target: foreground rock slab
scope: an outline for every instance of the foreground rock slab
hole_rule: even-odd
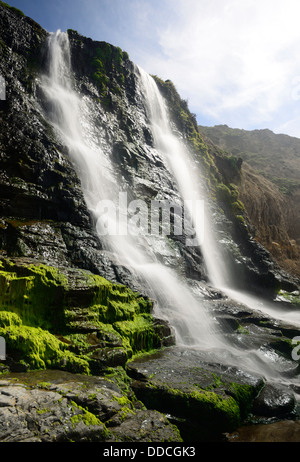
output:
[[[182,441],[178,431],[163,414],[152,410],[148,411],[141,403],[137,401],[123,380],[121,369],[108,377],[96,377],[77,375],[59,371],[42,371],[23,374],[5,375],[0,381],[0,442],[117,442],[128,441],[143,442]]]
[[[180,430],[184,441],[205,441],[222,439],[222,433],[237,428],[248,413],[253,400],[265,383],[261,377],[248,374],[236,368],[208,361],[207,355],[203,352],[195,350],[182,350],[176,346],[159,353],[130,362],[127,367],[128,374],[136,380],[131,384],[136,395],[148,408],[157,409],[170,415]]]

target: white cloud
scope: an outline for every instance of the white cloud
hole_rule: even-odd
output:
[[[293,96],[293,80],[300,76],[300,29],[299,24],[300,2],[296,0],[237,0],[165,0],[165,5],[173,8],[172,20],[166,20],[165,27],[160,30],[159,47],[153,56],[144,56],[144,62],[139,63],[149,72],[158,74],[163,78],[169,78],[174,82],[182,97],[187,98],[193,112],[206,114],[217,122],[232,124],[236,126],[257,126],[264,124],[270,128],[283,124],[282,117],[286,104],[290,108],[292,103],[300,105]],[[288,112],[284,123],[288,125]]]

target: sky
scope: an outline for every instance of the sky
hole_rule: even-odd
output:
[[[9,5],[17,7],[49,31],[75,29],[81,34],[96,40],[105,41],[119,47],[128,52],[130,59],[150,73],[172,81],[183,99],[187,100],[191,112],[196,114],[199,125],[211,126],[221,124],[247,130],[268,128],[277,133],[283,133],[300,138],[300,0],[294,0],[9,0],[5,0]]]

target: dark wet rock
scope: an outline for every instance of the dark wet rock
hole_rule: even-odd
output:
[[[127,368],[129,374],[135,381],[131,384],[136,395],[148,408],[157,409],[165,413],[170,414],[178,426],[185,440],[192,440],[201,441],[221,438],[221,434],[231,428],[236,428],[249,411],[249,405],[263,385],[263,378],[252,375],[233,367],[227,367],[209,359],[209,355],[197,350],[182,350],[178,348],[172,348],[155,355],[128,363]]]
[[[273,384],[267,383],[264,387],[254,401],[252,411],[255,415],[273,417],[286,417],[290,415],[295,411],[296,401],[294,393],[286,387],[277,384]]]
[[[153,410],[141,410],[136,412],[136,415],[128,416],[126,420],[122,422],[117,426],[111,429],[112,432],[117,440],[124,441],[124,440],[134,442],[148,442],[164,443],[173,441],[181,441],[181,437],[175,426],[172,425],[166,426],[166,417],[162,414]]]
[[[48,33],[30,19],[17,14],[11,9],[0,6],[1,43],[0,48],[0,75],[5,79],[7,90],[6,104],[0,107],[1,132],[0,137],[0,167],[1,171],[0,188],[0,210],[1,214],[0,239],[1,250],[12,256],[24,256],[42,259],[49,264],[75,264],[85,268],[98,265],[93,263],[92,250],[98,257],[101,246],[93,231],[90,215],[86,207],[78,177],[64,147],[59,143],[36,101],[36,78],[44,67],[44,49]],[[99,272],[106,265],[99,265]]]

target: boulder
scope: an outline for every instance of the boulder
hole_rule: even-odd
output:
[[[248,413],[253,399],[258,393],[263,384],[263,380],[260,376],[251,375],[233,367],[225,367],[209,358],[205,352],[194,350],[183,350],[178,347],[171,347],[165,351],[129,362],[127,366],[128,373],[134,380],[132,387],[137,397],[150,409],[156,409],[169,415],[172,420],[178,427],[185,441],[216,441],[222,439],[222,434],[230,429],[237,428]]]
[[[128,387],[122,380],[122,373],[99,378],[76,375],[58,371],[43,371],[25,375],[20,374],[8,375],[0,383],[0,442],[82,442],[161,441],[182,441],[178,431],[165,416],[156,411],[148,411],[128,393]]]
[[[260,416],[273,417],[281,418],[290,416],[294,413],[296,405],[296,401],[294,393],[286,387],[278,384],[267,383],[256,398],[253,403],[252,412],[256,415]]]

